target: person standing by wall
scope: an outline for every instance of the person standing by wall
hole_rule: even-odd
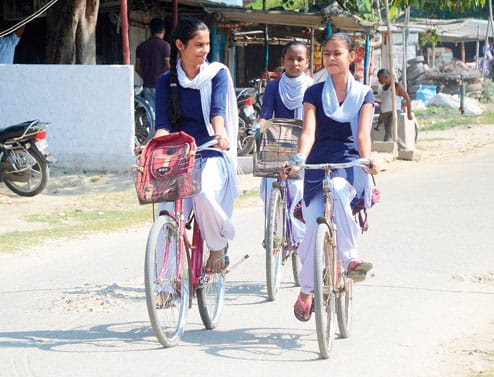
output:
[[[163,39],[166,33],[165,26],[165,22],[159,18],[153,18],[150,23],[151,37],[137,46],[136,53],[136,57],[135,70],[143,80],[143,96],[151,105],[155,110],[156,85],[156,81],[159,76],[170,69],[170,54],[171,48],[169,43]]]
[[[20,40],[25,30],[25,26],[22,26],[15,31],[1,38],[0,39],[0,64],[13,64],[14,60],[15,51],[16,47]]]
[[[380,125],[384,125],[385,132],[384,137],[384,141],[392,141],[393,136],[392,135],[392,90],[391,86],[393,81],[390,72],[384,68],[379,70],[377,75],[379,82],[382,86],[379,91],[379,96],[381,100],[381,104],[380,109],[381,113],[379,117],[376,129],[379,129]],[[398,112],[401,108],[401,97],[406,100],[407,116],[409,120],[413,119],[411,103],[410,97],[403,86],[395,81],[396,98],[395,99]]]

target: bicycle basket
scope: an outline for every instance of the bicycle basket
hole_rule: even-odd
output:
[[[148,145],[136,170],[135,184],[138,198],[141,204],[146,204],[167,201],[173,201],[197,195],[201,190],[202,157],[195,155],[195,143],[192,137],[192,143],[186,142],[179,144],[168,144],[166,138],[161,142],[153,143],[154,139]],[[173,143],[179,141],[180,137],[174,136]]]
[[[261,129],[260,133],[260,137],[256,139],[256,153],[254,153],[254,158],[253,175],[260,177],[271,177],[275,178],[279,176],[280,169],[284,162],[291,160],[297,152],[298,143],[302,130],[302,120],[275,118],[267,121]]]

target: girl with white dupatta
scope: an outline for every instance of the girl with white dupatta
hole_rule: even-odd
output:
[[[308,64],[307,55],[307,47],[303,42],[297,41],[291,41],[283,48],[282,58],[284,71],[280,79],[271,81],[267,84],[263,97],[263,103],[259,123],[264,126],[265,121],[274,118],[299,119],[303,119],[303,99],[305,91],[313,82],[312,78],[305,73]],[[287,186],[289,196],[291,200],[289,212],[295,243],[300,244],[303,240],[305,229],[304,223],[294,217],[294,210],[297,203],[299,203],[303,195],[303,181],[290,179]],[[272,185],[274,178],[263,178],[261,181],[260,192],[261,198],[264,202],[265,216],[267,215],[271,193]]]
[[[200,152],[203,159],[202,192],[191,199],[185,200],[184,207],[186,214],[192,205],[203,237],[210,250],[210,256],[206,266],[207,272],[217,272],[225,268],[227,263],[226,254],[229,240],[234,238],[235,231],[232,219],[234,201],[238,196],[236,181],[238,117],[233,84],[228,68],[220,63],[207,63],[207,56],[210,50],[210,35],[208,27],[202,21],[195,19],[181,19],[172,34],[171,70],[158,78],[156,92],[156,137],[172,132],[182,131],[194,137],[198,146],[214,138],[218,141],[217,150],[208,150]],[[164,209],[170,210],[174,203],[160,203],[159,213]]]
[[[348,162],[360,158],[371,159],[371,142],[370,133],[375,100],[371,88],[356,81],[350,71],[350,64],[356,59],[351,36],[341,33],[335,33],[322,46],[323,63],[329,75],[325,82],[315,84],[306,91],[304,98],[304,125],[295,161],[311,164]],[[346,169],[340,169],[333,172],[333,215],[337,230],[337,251],[349,275],[356,281],[365,279],[365,274],[372,268],[372,264],[358,259],[356,240],[359,229],[352,216],[352,205],[364,196],[366,207],[370,207],[371,201],[372,180],[370,174],[377,174],[378,170],[374,162],[372,167],[368,172],[359,167]],[[314,285],[314,252],[317,224],[317,217],[324,216],[322,185],[324,172],[320,170],[305,170],[304,175],[304,199],[302,205],[302,210],[306,225],[305,237],[298,250],[302,266],[300,277],[301,289],[294,307],[294,313],[297,319],[304,321],[310,320]],[[287,173],[294,174],[301,169],[295,166]]]

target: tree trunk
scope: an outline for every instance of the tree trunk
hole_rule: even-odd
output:
[[[47,63],[52,64],[96,64],[96,40],[95,38],[97,19],[99,7],[99,0],[67,0],[59,2],[48,11],[47,18],[47,49],[46,53]]]

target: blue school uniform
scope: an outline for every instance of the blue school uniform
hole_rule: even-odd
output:
[[[315,141],[309,154],[306,160],[307,164],[348,162],[359,158],[359,154],[356,141],[352,131],[350,122],[339,122],[327,117],[324,111],[322,103],[322,93],[324,82],[313,85],[308,88],[304,97],[304,101],[313,105],[316,109],[316,120]],[[304,200],[307,206],[315,195],[321,192],[324,173],[322,170],[306,170],[304,173]],[[347,169],[338,169],[333,171],[333,177],[337,176],[345,178],[352,185],[354,185],[354,179],[353,168]],[[370,89],[364,99],[363,105],[369,103],[374,103],[374,98],[373,94]],[[358,192],[354,200],[357,201],[364,192]]]
[[[295,110],[289,110],[283,103],[279,93],[279,86],[280,80],[278,79],[269,82],[266,87],[263,97],[263,103],[261,112],[260,117],[268,120],[273,118],[273,113],[275,118],[295,119]]]
[[[156,109],[156,120],[155,129],[165,129],[171,132],[183,131],[195,138],[197,145],[201,145],[211,139],[204,121],[203,113],[201,105],[200,90],[182,87],[178,83],[178,90],[180,101],[180,110],[179,129],[174,130],[169,116],[169,100],[170,92],[169,79],[170,73],[166,72],[160,76],[157,82]],[[212,81],[211,111],[210,118],[219,115],[225,118],[226,114],[226,101],[228,90],[228,74],[225,69],[221,69]],[[207,156],[214,155],[221,155],[221,152],[207,151],[203,155]]]

